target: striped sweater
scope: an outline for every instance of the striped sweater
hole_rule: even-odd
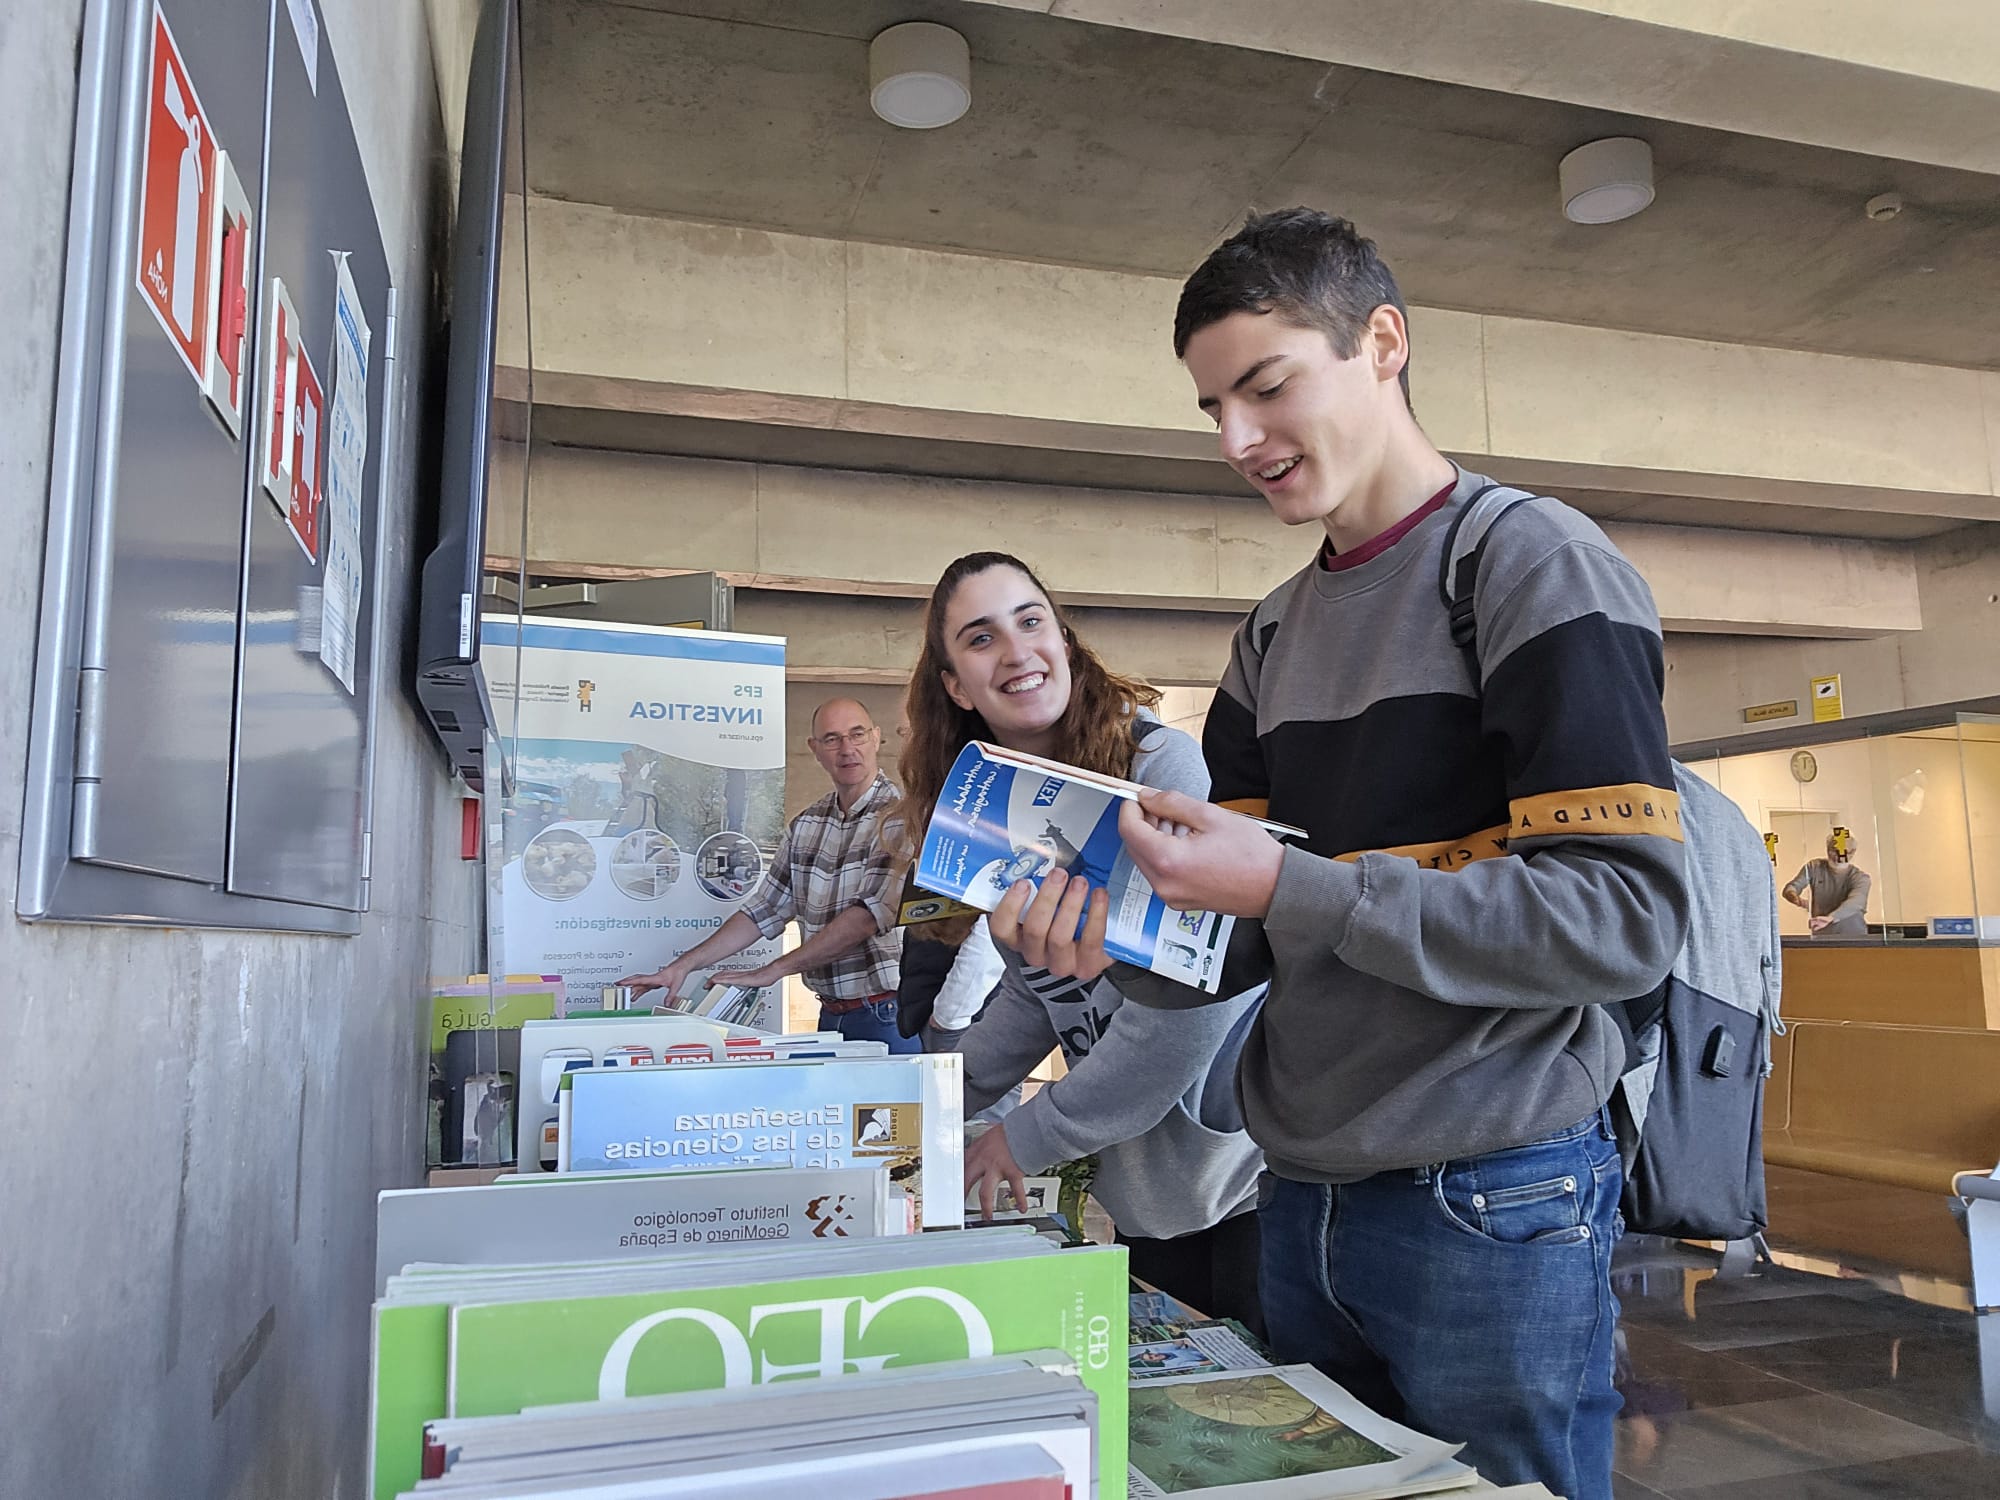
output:
[[[1203,738],[1216,798],[1309,830],[1287,853],[1263,932],[1273,987],[1240,1061],[1239,1086],[1246,1125],[1280,1175],[1334,1183],[1520,1145],[1586,1117],[1606,1099],[1623,1061],[1623,1038],[1600,1004],[1646,994],[1664,977],[1683,941],[1687,904],[1681,837],[1662,707],[1662,640],[1647,585],[1591,521],[1553,499],[1523,504],[1493,531],[1480,568],[1478,660],[1452,642],[1439,580],[1448,530],[1484,479],[1462,472],[1448,502],[1385,552],[1342,572],[1310,566],[1271,594],[1241,626]]]

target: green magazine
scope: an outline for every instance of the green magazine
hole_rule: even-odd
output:
[[[531,1406],[762,1383],[868,1369],[1058,1348],[1069,1354],[1100,1403],[1099,1470],[1104,1495],[1121,1494],[1126,1478],[1127,1369],[1126,1252],[1118,1247],[1093,1247],[964,1264],[937,1264],[726,1286],[528,1301],[379,1306],[376,1313],[373,1496],[387,1500],[414,1486],[420,1472],[423,1424],[435,1418],[508,1414]]]

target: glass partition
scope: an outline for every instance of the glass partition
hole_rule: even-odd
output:
[[[1782,889],[1797,890],[1805,905],[1780,901],[1781,931],[1790,938],[1812,936],[1811,892],[1817,873],[1822,905],[1846,883],[1828,867],[1830,839],[1844,844],[1850,864],[1869,878],[1861,929],[1843,940],[1889,942],[1977,938],[2000,941],[2000,717],[1962,714],[1936,725],[1857,735],[1852,739],[1706,756],[1690,767],[1732,799],[1774,848],[1774,873]]]

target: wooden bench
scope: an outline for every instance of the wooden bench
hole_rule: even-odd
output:
[[[1765,1157],[1768,1163],[1951,1195],[1960,1172],[1990,1173],[2000,1158],[2000,1032],[1874,1024],[1796,1021],[1781,1042],[1779,1065],[1766,1091]]]
[[[1774,1043],[1774,1071],[1765,1091],[1764,1156],[1767,1164],[1929,1193],[1994,1201],[1969,1219],[1978,1305],[2000,1305],[2000,1184],[1985,1183],[2000,1158],[2000,1031],[1802,1020]],[[1982,1262],[1993,1268],[1979,1276]]]

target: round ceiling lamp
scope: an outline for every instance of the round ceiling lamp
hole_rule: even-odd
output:
[[[1606,224],[1633,217],[1654,201],[1652,150],[1646,140],[1629,137],[1599,139],[1576,148],[1563,157],[1558,168],[1564,217],[1581,224]]]
[[[875,113],[888,123],[907,129],[933,129],[952,124],[966,113],[971,103],[969,47],[962,35],[945,26],[927,22],[911,22],[889,27],[874,38],[870,45],[870,103]]]

